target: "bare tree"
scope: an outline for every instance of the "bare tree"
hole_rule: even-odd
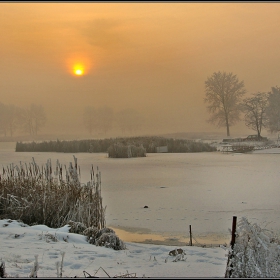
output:
[[[211,77],[209,77],[205,83],[206,99],[205,97],[204,101],[209,104],[207,108],[211,115],[210,119],[208,121],[215,124],[219,127],[225,126],[227,130],[227,136],[230,136],[230,127],[240,120],[241,108],[240,104],[242,98],[246,91],[244,87],[244,81],[239,82],[237,76],[230,73],[222,72],[218,72],[214,72]]]
[[[4,136],[7,136],[8,125],[7,124],[7,106],[2,103],[0,103],[0,130],[2,134],[3,132]]]
[[[85,126],[91,135],[94,131],[97,133],[102,133],[106,134],[113,126],[114,113],[112,108],[104,106],[105,107],[95,108],[91,106],[89,106],[84,109],[84,113],[83,117]]]
[[[136,131],[140,129],[142,125],[143,121],[143,118],[141,114],[137,111],[133,109],[129,108],[127,108],[117,113],[116,120],[123,134],[127,131],[128,131],[131,133]]]
[[[88,107],[85,107],[83,116],[84,124],[86,128],[89,132],[91,134],[92,134],[94,130],[98,130],[98,116],[97,111],[94,107],[90,106],[86,106]]]
[[[113,109],[109,107],[105,106],[100,108],[99,107],[98,111],[99,127],[98,127],[100,131],[104,133],[106,135],[108,131],[112,129],[113,125],[114,115]]]
[[[19,126],[20,122],[20,113],[22,109],[10,104],[10,105],[7,106],[7,117],[6,115],[8,130],[9,132],[11,137],[12,137],[14,133]]]
[[[267,122],[267,127],[271,133],[276,132],[280,132],[280,88],[276,86],[277,87],[272,87],[272,89],[270,93],[269,94],[268,101],[268,105],[266,113],[266,115],[268,123]]]
[[[252,95],[253,96],[243,100],[243,106],[242,104],[243,111],[245,114],[245,122],[246,126],[255,131],[256,131],[259,139],[261,138],[261,134],[262,128],[266,127],[267,123],[266,110],[267,110],[269,94],[267,93],[261,93],[259,92]]]
[[[42,105],[39,105],[31,104],[29,108],[25,109],[22,113],[22,118],[23,130],[31,135],[37,135],[40,129],[45,126],[46,120],[46,115],[44,109]]]
[[[0,129],[4,134],[6,137],[8,132],[12,138],[13,134],[14,136],[14,133],[19,126],[20,120],[20,111],[21,109],[12,104],[6,105],[5,105],[2,103],[0,103]]]

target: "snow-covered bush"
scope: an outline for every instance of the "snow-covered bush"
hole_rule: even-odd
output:
[[[83,236],[84,234],[87,238],[87,242],[91,244],[95,244],[95,240],[97,235],[99,231],[97,227],[90,227],[86,229],[85,229],[83,233]]]
[[[124,242],[121,240],[119,238],[116,234],[114,230],[110,228],[104,228],[99,230],[95,227],[91,227],[86,229],[83,233],[87,238],[87,241],[91,244],[98,246],[104,246],[109,248],[113,248],[115,250],[123,250],[126,248]]]
[[[69,221],[68,223],[70,227],[69,231],[70,233],[83,234],[83,233],[87,228],[83,223],[79,222]]]
[[[104,246],[108,248],[112,248],[115,250],[123,250],[126,248],[124,242],[121,240],[119,238],[114,232],[105,232],[95,240],[95,245],[98,246]]]
[[[240,221],[238,222],[236,232],[236,242],[233,247],[233,250],[230,250],[229,255],[229,262],[226,270],[231,270],[230,277],[235,278],[272,278],[280,276],[280,241],[276,235],[268,230],[262,229],[256,224],[250,224],[246,218],[242,217]]]

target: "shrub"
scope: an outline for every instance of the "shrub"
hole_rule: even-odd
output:
[[[111,231],[104,231],[100,236],[96,238],[95,243],[96,246],[104,246],[108,248],[112,248],[115,250],[123,250],[126,248],[125,245],[122,240],[120,240],[118,236],[117,237],[115,233],[112,229]]]
[[[99,231],[97,227],[90,227],[86,229],[85,229],[83,233],[83,236],[84,234],[87,238],[87,242],[91,244],[95,244],[95,240],[97,235]]]
[[[68,223],[70,227],[69,231],[70,233],[83,234],[83,233],[87,228],[83,223],[79,222],[69,221]]]
[[[104,246],[108,248],[112,248],[115,250],[123,250],[126,248],[124,242],[121,240],[119,238],[116,234],[114,230],[110,228],[104,228],[99,230],[95,227],[91,227],[86,229],[83,233],[87,238],[87,242],[94,245],[99,246]]]

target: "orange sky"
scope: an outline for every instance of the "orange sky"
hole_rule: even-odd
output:
[[[34,103],[44,105],[48,118],[48,128],[82,131],[82,112],[85,106],[91,105],[96,107],[107,106],[112,107],[116,112],[126,108],[133,108],[144,114],[149,124],[153,123],[165,132],[204,131],[225,131],[207,123],[208,115],[204,101],[204,81],[214,72],[219,71],[234,72],[244,83],[249,95],[257,91],[269,91],[272,86],[280,85],[280,3],[95,3],[0,3],[0,54],[1,58],[0,79],[1,102],[5,104],[14,104],[22,107]],[[86,75],[78,77],[71,74],[74,63],[83,63]],[[232,127],[232,132],[243,132],[254,134],[242,124]],[[151,131],[152,127],[147,126],[146,131]]]

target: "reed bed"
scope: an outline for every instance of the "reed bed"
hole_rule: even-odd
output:
[[[72,221],[83,223],[87,227],[94,227],[101,229],[106,226],[105,217],[105,209],[107,208],[102,206],[101,188],[101,172],[97,169],[96,174],[92,165],[91,172],[91,180],[85,184],[81,184],[80,179],[80,168],[77,164],[77,159],[74,155],[74,163],[70,162],[68,166],[60,164],[57,159],[54,170],[50,158],[45,165],[40,166],[33,160],[30,164],[20,162],[19,165],[11,164],[2,170],[2,174],[0,174],[0,219],[6,218],[20,220],[29,225],[39,224],[43,224],[53,228],[61,227]]]
[[[122,158],[141,157],[146,157],[146,149],[141,145],[137,147],[137,146],[131,144],[125,145],[121,143],[117,143],[112,145],[108,148],[108,156],[111,158]]]
[[[108,152],[109,147],[120,144],[120,143],[125,146],[132,145],[138,148],[142,146],[146,153],[157,153],[157,147],[164,146],[168,146],[168,153],[181,153],[204,152],[210,152],[218,150],[206,143],[197,142],[193,140],[179,139],[168,138],[160,137],[131,137],[121,138],[99,139],[65,141],[56,140],[58,141],[31,142],[29,143],[16,142],[16,152],[53,152],[76,153],[86,152],[87,153],[91,153]]]

